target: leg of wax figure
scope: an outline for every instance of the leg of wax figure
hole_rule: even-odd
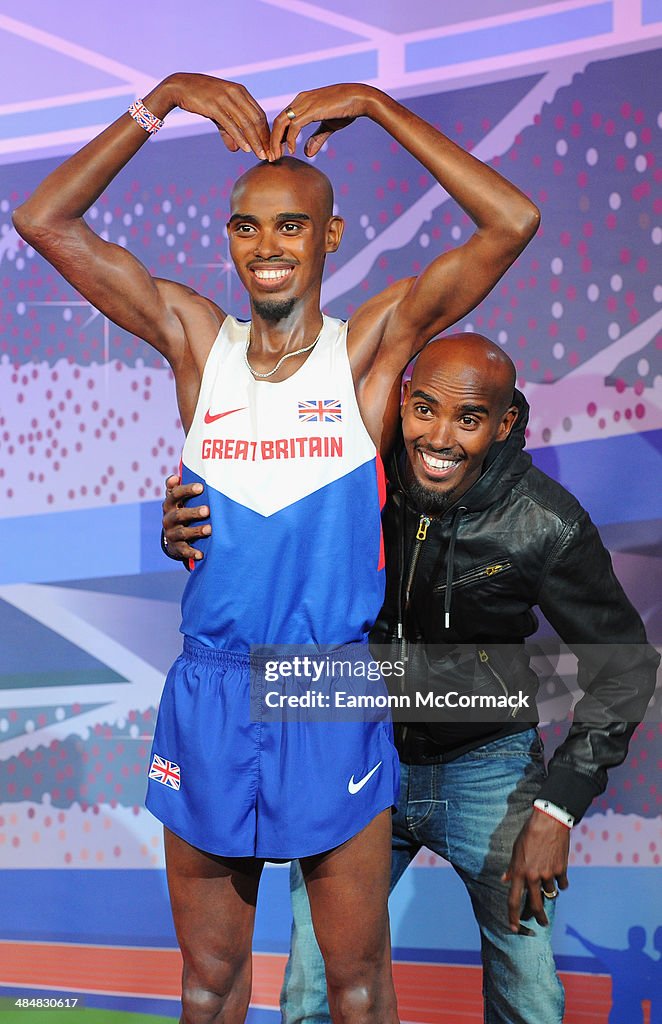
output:
[[[402,765],[401,798],[393,823],[392,887],[423,845],[449,860],[466,885],[480,931],[483,968],[484,1021],[488,1024],[561,1024],[565,1002],[551,951],[551,927],[555,901],[544,900],[550,926],[542,927],[531,919],[514,935],[508,924],[508,889],[501,879],[510,862],[514,841],[528,818],[544,774],[542,747],[535,729],[497,740],[445,764],[420,766]],[[282,1024],[330,1024],[324,998],[323,962],[315,945],[301,873],[294,863],[291,876],[292,902],[294,917],[291,951],[281,997]]]
[[[396,1020],[395,1002],[392,983],[390,938],[387,903],[390,856],[389,846],[392,812],[387,808],[360,834],[325,856],[309,857],[300,861],[306,883],[314,928],[325,961],[329,1006],[333,1021],[361,1021],[390,1022]],[[353,940],[347,942],[347,923],[352,920]],[[372,979],[372,989],[366,987],[366,979]]]
[[[184,1022],[244,1023],[251,991],[251,945],[258,886],[265,859],[292,857],[294,842],[301,855],[319,945],[324,955],[332,1019],[339,1024],[396,1024],[397,1014],[391,968],[387,902],[390,868],[392,806],[397,794],[398,767],[389,722],[327,722],[270,719],[262,691],[267,682],[258,668],[247,672],[243,655],[201,647],[186,637],[183,652],[168,675],[155,732],[155,748],[176,757],[180,775],[188,780],[187,800],[169,804],[169,791],[152,776],[148,803],[166,822],[166,862],[173,915],[184,962],[182,1001]],[[376,783],[353,793],[346,782],[358,762]],[[226,790],[222,782],[212,783],[215,763],[225,763],[229,777],[244,781]],[[158,772],[172,771],[172,762],[157,756]],[[333,764],[325,756],[333,744]],[[352,936],[347,936],[347,922],[352,920]],[[337,648],[348,659],[348,648]]]
[[[302,860],[318,942],[324,956],[319,973],[325,978],[332,1021],[342,1023],[371,1021],[393,1024],[398,1020],[392,982],[387,900],[391,809],[380,813],[363,831],[332,851]],[[244,1024],[251,991],[251,946],[258,886],[264,862],[253,858],[223,858],[200,851],[165,829],[165,847],[172,912],[184,962],[182,982],[183,1020],[221,1021],[225,1024]],[[346,940],[346,921],[353,920],[352,943]],[[218,929],[219,919],[226,927]]]

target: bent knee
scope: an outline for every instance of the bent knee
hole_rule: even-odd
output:
[[[383,982],[384,974],[390,972],[391,966],[385,950],[371,956],[362,958],[331,960],[326,963],[326,977],[329,990],[339,994],[346,993],[346,997],[350,1000],[358,1002],[369,1002],[377,991]]]
[[[374,1020],[379,1003],[378,993],[363,986],[356,986],[333,993],[330,997],[335,1011],[341,1021],[355,1021]]]
[[[222,1008],[226,996],[195,984],[185,984],[183,984],[181,1000],[182,1006],[182,1020],[188,1024],[196,1024],[213,1020]]]
[[[332,1012],[332,1019],[351,1024],[371,1021],[389,1022],[397,1019],[395,997],[389,963],[388,968],[373,972],[370,977],[336,986],[329,982],[328,987],[329,1006]]]
[[[195,960],[185,957],[182,984],[182,997],[183,1019],[189,1024],[206,1024],[206,1022],[222,1018],[217,1016],[229,1002],[245,999],[247,1006],[250,994],[251,962],[249,957],[221,959],[207,957]]]

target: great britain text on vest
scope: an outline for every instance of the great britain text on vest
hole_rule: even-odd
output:
[[[326,436],[267,439],[261,441],[227,438],[206,439],[201,440],[201,459],[206,460],[218,460],[267,461],[273,459],[318,458],[341,458],[343,453],[342,437]]]

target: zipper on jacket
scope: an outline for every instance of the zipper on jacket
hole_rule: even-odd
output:
[[[429,516],[421,515],[415,537],[415,543],[410,562],[407,577],[401,618],[398,624],[398,639],[400,643],[400,658],[404,665],[407,659],[407,641],[404,637],[403,625],[408,613],[412,586],[421,550],[422,545],[426,539],[431,520]],[[404,743],[408,731],[407,726],[403,724],[401,738]],[[403,693],[406,681],[406,673],[404,673],[402,687]]]
[[[419,519],[419,523],[415,538],[416,542],[411,557],[405,590],[405,595],[403,617],[403,623],[406,618],[409,606],[412,586],[423,542],[426,540],[428,530],[431,520],[429,516],[421,515]]]
[[[506,699],[508,699],[509,695],[508,689],[503,679],[496,669],[493,666],[486,651],[483,649],[479,649],[478,653],[480,661],[485,664],[488,670],[496,680],[501,688]],[[512,719],[516,716],[518,708],[516,706],[511,712]]]
[[[453,581],[453,588],[477,581],[485,577],[492,577],[505,571],[511,569],[513,563],[506,561],[498,563],[495,563],[488,566],[483,566],[466,573]],[[432,587],[434,593],[440,593],[446,590],[446,583]]]

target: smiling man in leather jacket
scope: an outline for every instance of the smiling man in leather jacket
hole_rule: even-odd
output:
[[[393,822],[393,886],[422,845],[448,859],[467,886],[481,934],[486,1021],[508,1024],[563,1020],[563,993],[554,968],[549,924],[559,888],[565,890],[571,828],[606,786],[607,770],[624,760],[630,738],[654,690],[658,655],[646,642],[643,625],[612,571],[611,560],[585,510],[569,492],[533,466],[523,449],[529,406],[515,387],[514,365],[499,347],[478,335],[462,334],[432,342],[423,351],[403,392],[401,438],[388,467],[389,489],[383,520],[387,567],[386,599],[370,640],[407,656],[407,690],[469,696],[473,692],[522,692],[532,699],[527,712],[410,714],[412,720],[395,725],[402,770],[400,801]],[[537,681],[523,642],[537,630],[536,605],[578,658],[578,683],[584,691],[568,735],[545,771],[534,700]],[[323,963],[316,949],[303,883],[294,865],[292,893],[295,920],[291,955],[281,1001],[285,1024],[327,1024]],[[187,494],[176,486],[164,506],[164,524],[171,554],[186,554],[185,545],[203,529],[181,505]]]
[[[535,696],[535,678],[523,643],[539,626],[533,607],[538,606],[564,643],[577,650],[580,686],[588,693],[577,706],[570,734],[552,757],[540,794],[578,821],[606,785],[607,769],[622,762],[637,721],[642,717],[654,688],[658,655],[647,645],[643,624],[613,573],[610,557],[586,511],[569,492],[537,468],[523,449],[529,408],[523,395],[514,390],[514,366],[501,350],[477,335],[461,335],[431,343],[420,357],[411,382],[406,384],[402,410],[403,449],[391,460],[389,498],[383,516],[388,570],[385,602],[370,639],[386,643],[401,636],[436,653],[444,650],[437,645],[473,645],[478,660],[513,692],[517,688]],[[534,718],[529,713],[520,725],[512,714],[495,729],[495,721],[433,722],[408,729],[399,746],[405,761],[449,760],[485,740],[523,731]]]

